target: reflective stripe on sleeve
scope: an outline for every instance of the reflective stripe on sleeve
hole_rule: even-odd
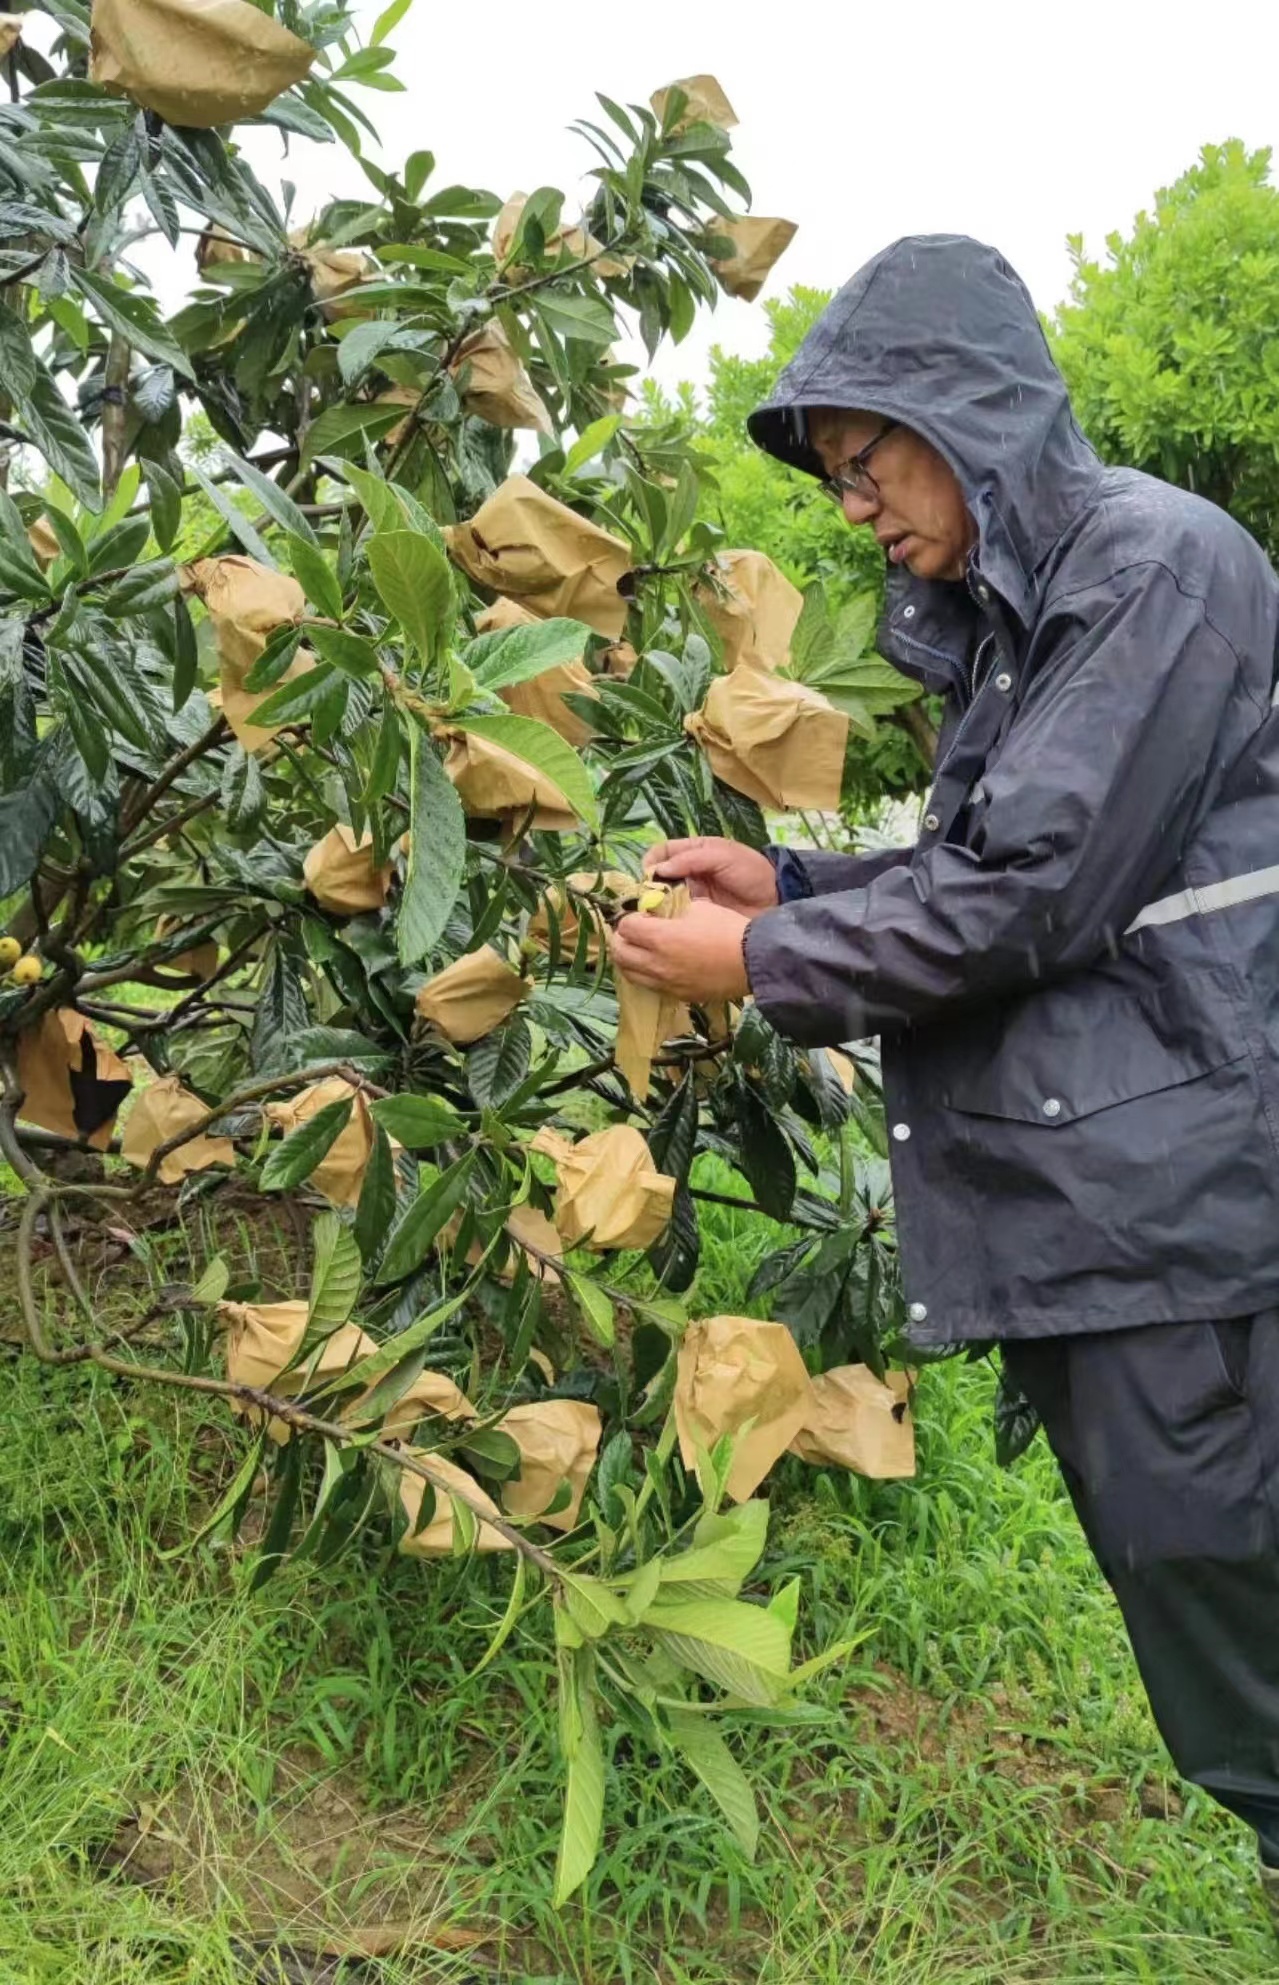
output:
[[[1197,888],[1189,888],[1149,904],[1130,925],[1124,935],[1131,935],[1147,927],[1167,924],[1183,920],[1191,916],[1222,910],[1279,893],[1279,863],[1268,867]]]

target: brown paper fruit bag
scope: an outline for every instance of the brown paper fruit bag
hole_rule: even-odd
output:
[[[185,569],[185,582],[204,602],[210,618],[219,659],[219,686],[209,699],[214,708],[220,708],[238,741],[247,752],[256,752],[272,740],[281,726],[260,726],[253,722],[254,713],[281,684],[253,694],[244,688],[245,678],[264,650],[271,635],[280,627],[297,622],[305,614],[305,595],[295,579],[242,555],[200,560]],[[280,682],[291,681],[315,666],[315,657],[300,649]]]
[[[354,1102],[350,1120],[305,1183],[338,1207],[356,1206],[374,1145],[374,1127],[365,1096],[342,1076],[335,1076],[298,1090],[294,1095],[265,1104],[265,1117],[286,1136],[332,1103],[349,1098]]]
[[[499,694],[512,712],[547,724],[577,750],[594,735],[593,728],[563,701],[565,691],[588,696],[597,694],[591,674],[580,660],[551,667],[537,676],[499,690]],[[536,623],[536,616],[514,601],[501,598],[476,618],[476,632],[483,633]]]
[[[244,264],[261,261],[260,256],[228,233],[219,223],[208,224],[198,239],[195,252],[196,265],[199,271],[222,264]]]
[[[567,1532],[576,1526],[587,1483],[596,1459],[602,1431],[601,1417],[596,1406],[577,1401],[553,1399],[527,1403],[510,1409],[497,1426],[517,1443],[521,1456],[520,1476],[501,1485],[502,1500],[508,1512],[520,1518],[540,1518],[548,1527]],[[564,1508],[547,1514],[564,1481],[570,1485],[570,1500]]]
[[[321,907],[339,916],[352,916],[381,908],[387,900],[393,869],[392,863],[376,864],[373,858],[373,836],[367,831],[358,842],[350,828],[340,822],[312,847],[305,858],[303,872],[305,887]]]
[[[0,57],[8,55],[21,38],[24,24],[22,15],[0,14]]]
[[[609,640],[619,640],[626,623],[627,605],[617,588],[633,564],[630,547],[541,490],[525,476],[509,476],[468,522],[446,528],[445,536],[450,555],[475,583],[517,600],[538,618],[561,616],[579,619]]]
[[[206,1117],[206,1106],[183,1085],[177,1074],[161,1077],[138,1091],[128,1112],[122,1133],[121,1152],[126,1162],[144,1169],[155,1150],[170,1138]],[[199,1134],[188,1139],[161,1160],[157,1176],[163,1184],[178,1184],[187,1174],[217,1165],[234,1166],[236,1153],[230,1138]]]
[[[313,239],[313,223],[290,231],[288,238],[290,245],[297,250],[307,267],[314,299],[321,305],[325,319],[330,322],[352,318],[362,318],[368,314],[357,299],[349,302],[338,301],[349,291],[376,273],[375,264],[367,255],[358,250],[334,249],[320,240]]]
[[[709,1452],[724,1433],[736,1436],[736,1444],[726,1492],[737,1502],[746,1500],[785,1451],[813,1410],[812,1385],[800,1353],[786,1325],[733,1316],[721,1316],[690,1323],[679,1348],[673,1405],[684,1466],[693,1467],[698,1445]]]
[[[292,1400],[317,1389],[325,1381],[339,1376],[376,1348],[374,1340],[352,1323],[340,1326],[290,1369],[305,1336],[310,1305],[304,1300],[290,1300],[253,1306],[222,1301],[218,1306],[218,1319],[228,1328],[224,1347],[227,1376],[234,1383],[246,1385]],[[288,1422],[274,1416],[267,1425],[270,1438],[282,1443],[292,1437]],[[233,1404],[234,1411],[245,1413],[253,1425],[261,1424],[262,1413],[252,1406]]]
[[[400,1499],[410,1525],[398,1547],[405,1554],[419,1556],[451,1556],[455,1529],[453,1506],[445,1486],[434,1484],[435,1504],[431,1520],[414,1534],[427,1484],[420,1477],[402,1470],[400,1476]],[[472,1505],[495,1517],[502,1515],[493,1501],[471,1476],[455,1463],[435,1452],[408,1448],[407,1452],[414,1455],[448,1486],[458,1491]],[[508,1550],[514,1547],[487,1523],[478,1522],[474,1547],[479,1553]]]
[[[221,954],[216,940],[209,939],[163,960],[160,969],[164,971],[178,973],[207,982],[216,972],[221,961]],[[154,936],[157,942],[162,942],[180,927],[181,920],[170,915],[157,919]]]
[[[462,342],[449,366],[450,374],[462,389],[463,404],[467,412],[497,427],[507,429],[529,429],[548,434],[554,430],[551,417],[500,323],[494,321],[485,325]]]
[[[46,516],[41,515],[26,530],[27,540],[36,559],[42,569],[46,569],[61,555],[61,546],[56,534]]]
[[[237,122],[257,116],[287,89],[307,76],[317,51],[246,0],[93,0],[90,22],[89,81],[130,98],[177,127],[208,128]]]
[[[910,1380],[907,1372],[891,1371],[883,1382],[863,1363],[830,1369],[812,1379],[813,1401],[805,1421],[791,1443],[791,1452],[813,1465],[832,1463],[873,1479],[911,1478],[915,1472],[914,1430],[909,1408]]]
[[[685,728],[705,750],[715,777],[772,810],[838,808],[850,720],[813,689],[748,664],[712,681],[702,710],[685,718]]]
[[[678,133],[695,123],[708,123],[722,130],[732,129],[738,122],[737,116],[718,81],[713,75],[701,74],[677,81],[653,93],[649,102],[660,123],[665,127],[667,106],[674,91],[681,91],[687,101],[670,131]]]
[[[484,945],[452,962],[426,982],[417,992],[415,1004],[417,1015],[433,1024],[453,1045],[467,1045],[495,1030],[528,994],[532,987],[490,946]]]
[[[386,1439],[408,1439],[420,1421],[429,1414],[449,1421],[472,1420],[477,1417],[475,1409],[464,1393],[446,1374],[429,1370],[422,1373],[388,1411],[383,1422],[382,1437]]]
[[[803,596],[770,559],[758,551],[732,550],[720,553],[714,563],[714,572],[697,583],[694,595],[723,643],[723,666],[729,672],[744,662],[772,670],[788,663],[790,643],[803,606]]]
[[[490,1265],[489,1271],[499,1283],[510,1285],[514,1281],[519,1257],[531,1274],[549,1287],[559,1286],[561,1277],[553,1263],[562,1260],[564,1243],[553,1223],[529,1203],[525,1202],[513,1208],[504,1224],[504,1232],[513,1244],[514,1251],[498,1266]],[[485,1248],[477,1238],[468,1251],[467,1262],[470,1267],[477,1267],[485,1255]],[[450,1245],[456,1242],[462,1223],[461,1216],[455,1216],[445,1229],[445,1237]]]
[[[18,1115],[25,1122],[72,1139],[84,1136],[93,1148],[103,1150],[109,1146],[119,1106],[133,1087],[129,1069],[114,1049],[96,1036],[87,1019],[70,1007],[48,1010],[36,1025],[22,1030],[18,1037],[17,1076],[25,1098]]]
[[[710,226],[712,236],[733,242],[733,255],[721,258],[711,257],[711,264],[722,287],[728,294],[748,302],[757,298],[774,265],[785,251],[797,230],[796,224],[785,219],[748,216],[730,220],[715,217]]]
[[[689,1019],[687,1007],[669,995],[632,982],[614,968],[614,987],[620,1012],[615,1061],[637,1101],[646,1101],[650,1083],[652,1061],[665,1041],[687,1030]],[[647,914],[676,918],[687,908],[690,898],[686,885],[678,884],[666,890],[663,905]]]
[[[573,1144],[553,1133],[539,1133],[532,1147],[548,1152],[555,1160],[559,1185],[553,1222],[566,1247],[585,1246],[595,1250],[648,1248],[661,1236],[671,1216],[677,1182],[655,1168],[647,1143],[637,1128],[618,1124],[587,1136]]]
[[[543,831],[572,832],[580,821],[569,800],[548,776],[490,738],[471,731],[439,731],[450,742],[443,770],[454,786],[468,816],[500,820],[508,836],[529,827]]]

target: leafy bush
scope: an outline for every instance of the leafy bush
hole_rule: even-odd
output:
[[[286,18],[313,51],[283,50],[303,79],[267,102],[256,121],[355,151],[372,189],[294,229],[225,126],[179,127],[154,106],[206,99],[217,78],[164,41],[157,84],[125,98],[85,79],[87,10],[60,0],[54,62],[17,44],[18,99],[0,108],[5,421],[31,488],[0,493],[0,878],[12,975],[0,992],[0,1144],[25,1193],[17,1241],[19,1305],[39,1356],[225,1397],[250,1422],[242,1462],[199,1535],[233,1534],[266,1468],[271,1502],[258,1575],[288,1556],[326,1558],[375,1525],[415,1555],[512,1551],[516,1573],[493,1645],[541,1620],[531,1585],[552,1599],[569,1795],[556,1894],[572,1893],[596,1852],[604,1785],[598,1703],[686,1759],[749,1846],[753,1797],[706,1709],[785,1721],[806,1670],[790,1670],[795,1592],[755,1605],[737,1596],[765,1547],[765,1505],[720,1510],[734,1445],[678,1443],[671,1403],[699,1255],[695,1161],[710,1152],[734,1166],[763,1208],[839,1254],[813,1345],[881,1365],[901,1312],[879,1168],[850,1142],[855,1115],[875,1135],[873,1087],[851,1097],[837,1061],[785,1045],[757,1014],[665,1012],[609,979],[606,924],[639,897],[639,855],[654,835],[725,831],[761,845],[766,825],[755,802],[717,780],[686,727],[718,674],[709,563],[721,534],[698,510],[711,465],[680,417],[629,419],[616,313],[631,310],[650,349],[715,299],[723,219],[748,198],[722,128],[689,121],[679,88],[656,114],[610,102],[580,129],[598,159],[588,212],[568,221],[555,188],[515,201],[439,181],[425,150],[391,173],[362,156],[357,85],[391,87],[393,5],[365,46],[328,0]],[[182,1213],[215,1205],[230,1181],[251,1197],[307,1189],[316,1202],[309,1292],[267,1303],[211,1250],[175,1277],[143,1236],[142,1214],[167,1195]],[[74,1216],[97,1211],[151,1276],[150,1358],[99,1323],[77,1253]],[[129,254],[140,228],[197,251],[197,280],[184,308],[163,314]],[[838,676],[838,655],[813,606],[795,667]],[[604,1196],[579,1213],[572,1252],[559,1231],[573,1169]],[[831,1139],[842,1153],[842,1201],[821,1189]],[[574,1131],[609,1139],[593,1173]],[[845,680],[844,709],[874,728]],[[257,37],[282,30],[246,7]]]

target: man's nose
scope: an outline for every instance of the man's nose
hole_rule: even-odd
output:
[[[862,494],[846,489],[842,493],[843,510],[847,521],[854,526],[866,523],[877,514],[881,507],[881,501],[878,494]]]

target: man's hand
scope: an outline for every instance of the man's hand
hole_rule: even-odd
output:
[[[644,858],[644,872],[667,881],[685,880],[694,900],[704,900],[748,918],[777,906],[779,900],[775,875],[771,862],[763,855],[723,837],[698,837],[665,841],[649,849]]]
[[[616,967],[632,981],[688,1003],[707,1004],[741,1000],[750,991],[743,954],[743,937],[750,918],[703,899],[691,904],[682,916],[669,918],[635,912],[619,921],[611,937],[611,956]]]

